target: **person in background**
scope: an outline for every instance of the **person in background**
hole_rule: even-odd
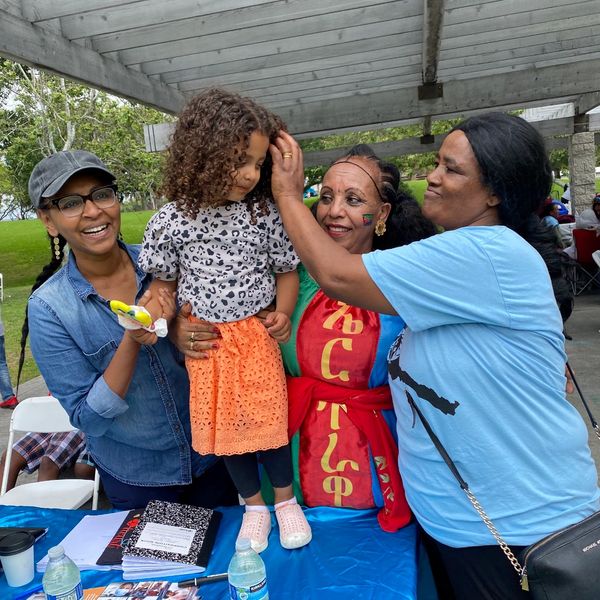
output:
[[[22,332],[20,368],[28,332],[34,358],[49,389],[69,415],[72,424],[86,434],[88,450],[98,469],[106,495],[114,507],[124,510],[143,507],[152,499],[180,502],[210,507],[237,503],[237,495],[223,464],[213,456],[201,456],[192,450],[188,402],[189,384],[182,358],[170,341],[143,330],[124,330],[109,306],[109,299],[119,299],[131,305],[145,305],[151,298],[148,288],[152,279],[137,267],[139,248],[119,241],[120,206],[115,177],[98,157],[86,151],[77,150],[72,152],[58,152],[40,161],[33,170],[29,180],[30,199],[51,240],[52,259],[35,282]],[[175,313],[175,304],[172,295],[163,290],[159,292],[165,314]],[[71,248],[66,264],[61,268],[65,243]]]
[[[85,458],[86,450],[85,435],[77,430],[68,432],[52,433],[28,433],[17,441],[13,446],[8,479],[7,490],[12,489],[15,485],[20,472],[24,470],[30,474],[38,471],[38,481],[44,481],[58,479],[61,471],[74,465],[74,474],[76,478],[89,479],[94,479],[94,466]],[[6,458],[6,450],[2,455],[0,463],[0,480],[1,482]]]
[[[356,255],[337,245],[319,226],[302,202],[303,167],[300,148],[292,137],[283,132],[271,149],[273,160],[272,190],[288,233],[304,265],[328,296],[351,305],[402,317],[407,325],[389,351],[388,366],[397,423],[400,471],[410,506],[430,547],[440,557],[455,596],[461,600],[526,600],[530,595],[521,590],[517,574],[433,444],[416,410],[423,414],[513,553],[517,555],[527,546],[564,527],[575,523],[599,510],[600,491],[582,417],[566,398],[565,356],[562,323],[545,262],[560,261],[551,233],[541,226],[536,212],[551,188],[551,171],[542,137],[530,124],[516,116],[493,113],[473,117],[453,128],[443,141],[424,196],[423,213],[445,232],[402,247]],[[283,153],[292,153],[293,159],[283,161]]]
[[[557,248],[561,249],[565,247],[562,236],[560,231],[558,218],[559,216],[559,206],[557,202],[547,200],[543,207],[541,215],[541,220],[542,224],[551,229],[555,237],[556,245]]]
[[[0,398],[1,396],[0,408],[5,408],[12,409],[19,403],[14,393],[9,373],[5,351],[5,346],[4,325],[2,320],[1,307],[1,302],[0,305]]]
[[[566,182],[563,189],[563,193],[561,196],[560,200],[562,204],[566,209],[567,213],[571,213],[571,191],[569,186]]]
[[[576,216],[576,228],[581,229],[600,229],[600,194],[596,194],[590,207],[583,210],[580,214]]]

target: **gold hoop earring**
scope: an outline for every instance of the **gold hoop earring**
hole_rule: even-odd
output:
[[[376,235],[380,237],[386,232],[386,224],[385,220],[381,219],[377,221],[375,228],[375,235]]]
[[[60,260],[61,258],[60,239],[56,236],[52,238],[53,244],[53,249],[54,255],[56,260]]]

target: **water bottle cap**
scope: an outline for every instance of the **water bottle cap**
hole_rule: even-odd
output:
[[[235,547],[236,551],[243,551],[251,549],[251,542],[249,538],[238,538],[236,541]]]
[[[64,550],[62,546],[60,545],[56,545],[58,546],[51,547],[48,551],[48,555],[50,559],[54,559],[62,557],[64,554]]]

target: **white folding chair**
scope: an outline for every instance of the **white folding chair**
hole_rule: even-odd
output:
[[[57,399],[51,396],[29,398],[19,402],[12,414],[9,427],[9,436],[3,477],[0,492],[0,505],[35,506],[35,507],[73,509],[80,507],[92,497],[92,510],[97,510],[99,487],[99,475],[96,468],[94,480],[76,479],[60,479],[19,485],[6,492],[15,431],[46,433],[68,432],[76,429],[71,424],[68,416]]]

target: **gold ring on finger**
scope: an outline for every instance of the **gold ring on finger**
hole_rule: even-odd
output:
[[[191,351],[195,350],[194,349],[194,341],[192,340],[190,340],[189,349]]]
[[[195,332],[192,332],[190,336],[190,341],[193,342],[195,341]]]
[[[283,151],[282,156],[285,160],[285,158],[291,158],[293,157],[293,153],[288,151],[289,152],[284,152]]]

